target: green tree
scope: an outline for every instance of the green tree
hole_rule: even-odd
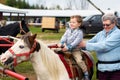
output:
[[[0,0],[0,3],[5,4],[6,1],[4,0]]]
[[[28,5],[30,4],[24,1],[26,0],[6,0],[6,5],[13,7],[25,9],[27,9],[25,8],[29,9],[33,6]]]
[[[17,4],[16,0],[6,0],[6,5],[13,7],[17,6]]]
[[[56,7],[57,10],[62,10],[62,9],[58,4]]]

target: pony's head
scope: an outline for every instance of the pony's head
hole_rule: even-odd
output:
[[[36,52],[34,51],[39,51],[40,47],[40,44],[36,42],[35,37],[36,39],[36,34],[32,35],[25,35],[20,39],[10,48],[4,53],[2,54],[0,58],[1,62],[5,65],[14,64],[15,67],[17,64],[22,62],[25,61],[29,60],[29,59],[32,55],[32,53]]]
[[[9,36],[7,35],[15,37],[20,33],[22,35],[27,34],[31,34],[29,29],[25,21],[23,20],[20,22],[11,23],[2,27],[0,27],[0,35],[5,36]],[[0,47],[0,54],[3,53],[11,47]],[[0,42],[0,44],[8,44],[8,42],[6,42],[6,41],[1,39]],[[10,41],[13,41],[13,39],[10,39]]]

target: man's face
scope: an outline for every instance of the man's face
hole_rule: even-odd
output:
[[[111,23],[111,21],[110,20],[106,20],[104,21],[103,22],[103,28],[107,31],[105,32],[109,32],[115,25],[115,23]]]

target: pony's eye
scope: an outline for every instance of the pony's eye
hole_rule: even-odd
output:
[[[25,47],[22,45],[20,45],[19,48],[21,48],[21,49]]]

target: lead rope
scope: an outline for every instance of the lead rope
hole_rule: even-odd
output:
[[[26,33],[23,29],[21,23],[20,24],[20,34],[22,32],[26,34]]]

